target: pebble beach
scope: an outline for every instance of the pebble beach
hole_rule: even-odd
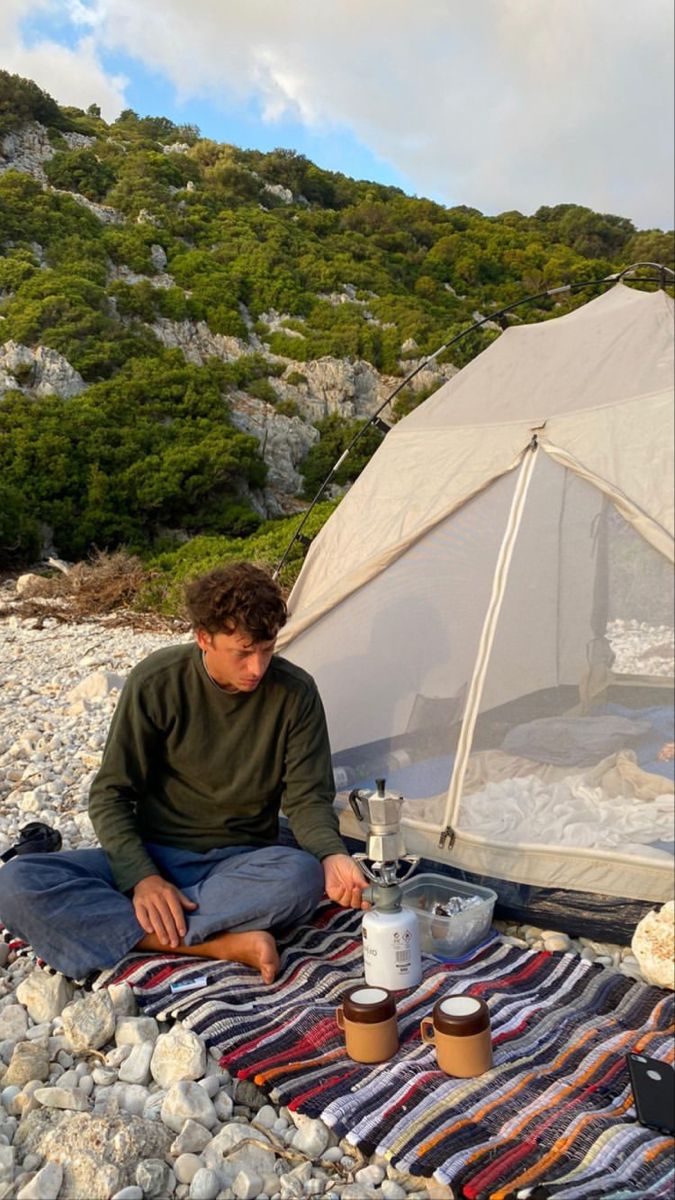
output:
[[[90,993],[0,943],[0,1199],[35,1200],[154,1200],[285,1200],[290,1197],[323,1196],[330,1200],[396,1200],[452,1195],[447,1189],[400,1174],[383,1159],[364,1160],[347,1141],[340,1143],[326,1125],[276,1106],[252,1084],[237,1081],[211,1057],[200,1037],[176,1023],[170,1026],[139,1014],[131,988],[124,984]],[[141,658],[169,642],[183,641],[190,635],[137,629],[105,620],[71,623],[12,614],[0,618],[0,853],[17,840],[20,828],[31,820],[45,821],[60,831],[65,849],[96,845],[86,809],[89,787],[100,761],[110,719],[127,671]],[[628,947],[576,939],[556,930],[500,925],[500,932],[510,942],[539,949],[568,950],[639,980],[639,965]]]

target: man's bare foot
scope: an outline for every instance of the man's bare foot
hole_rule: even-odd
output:
[[[248,931],[244,932],[222,932],[204,942],[187,946],[181,943],[176,946],[170,946],[161,942],[155,934],[146,934],[137,944],[135,948],[140,950],[191,955],[241,963],[259,970],[264,983],[270,983],[275,979],[279,966],[279,957],[275,941],[270,933],[263,931]]]

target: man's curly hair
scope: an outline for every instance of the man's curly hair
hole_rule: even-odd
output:
[[[264,570],[250,563],[240,562],[215,568],[185,586],[185,607],[193,629],[202,629],[211,634],[241,631],[247,633],[256,642],[273,640],[287,619],[287,609],[279,586]]]

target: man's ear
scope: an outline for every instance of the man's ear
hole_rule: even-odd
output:
[[[205,630],[201,628],[194,629],[194,635],[198,645],[202,651],[204,651],[210,648],[212,644],[212,636]]]

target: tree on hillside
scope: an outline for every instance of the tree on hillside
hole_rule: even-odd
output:
[[[28,122],[37,121],[47,126],[59,128],[68,127],[57,104],[50,95],[31,80],[0,69],[0,137],[12,131],[20,128]]]

